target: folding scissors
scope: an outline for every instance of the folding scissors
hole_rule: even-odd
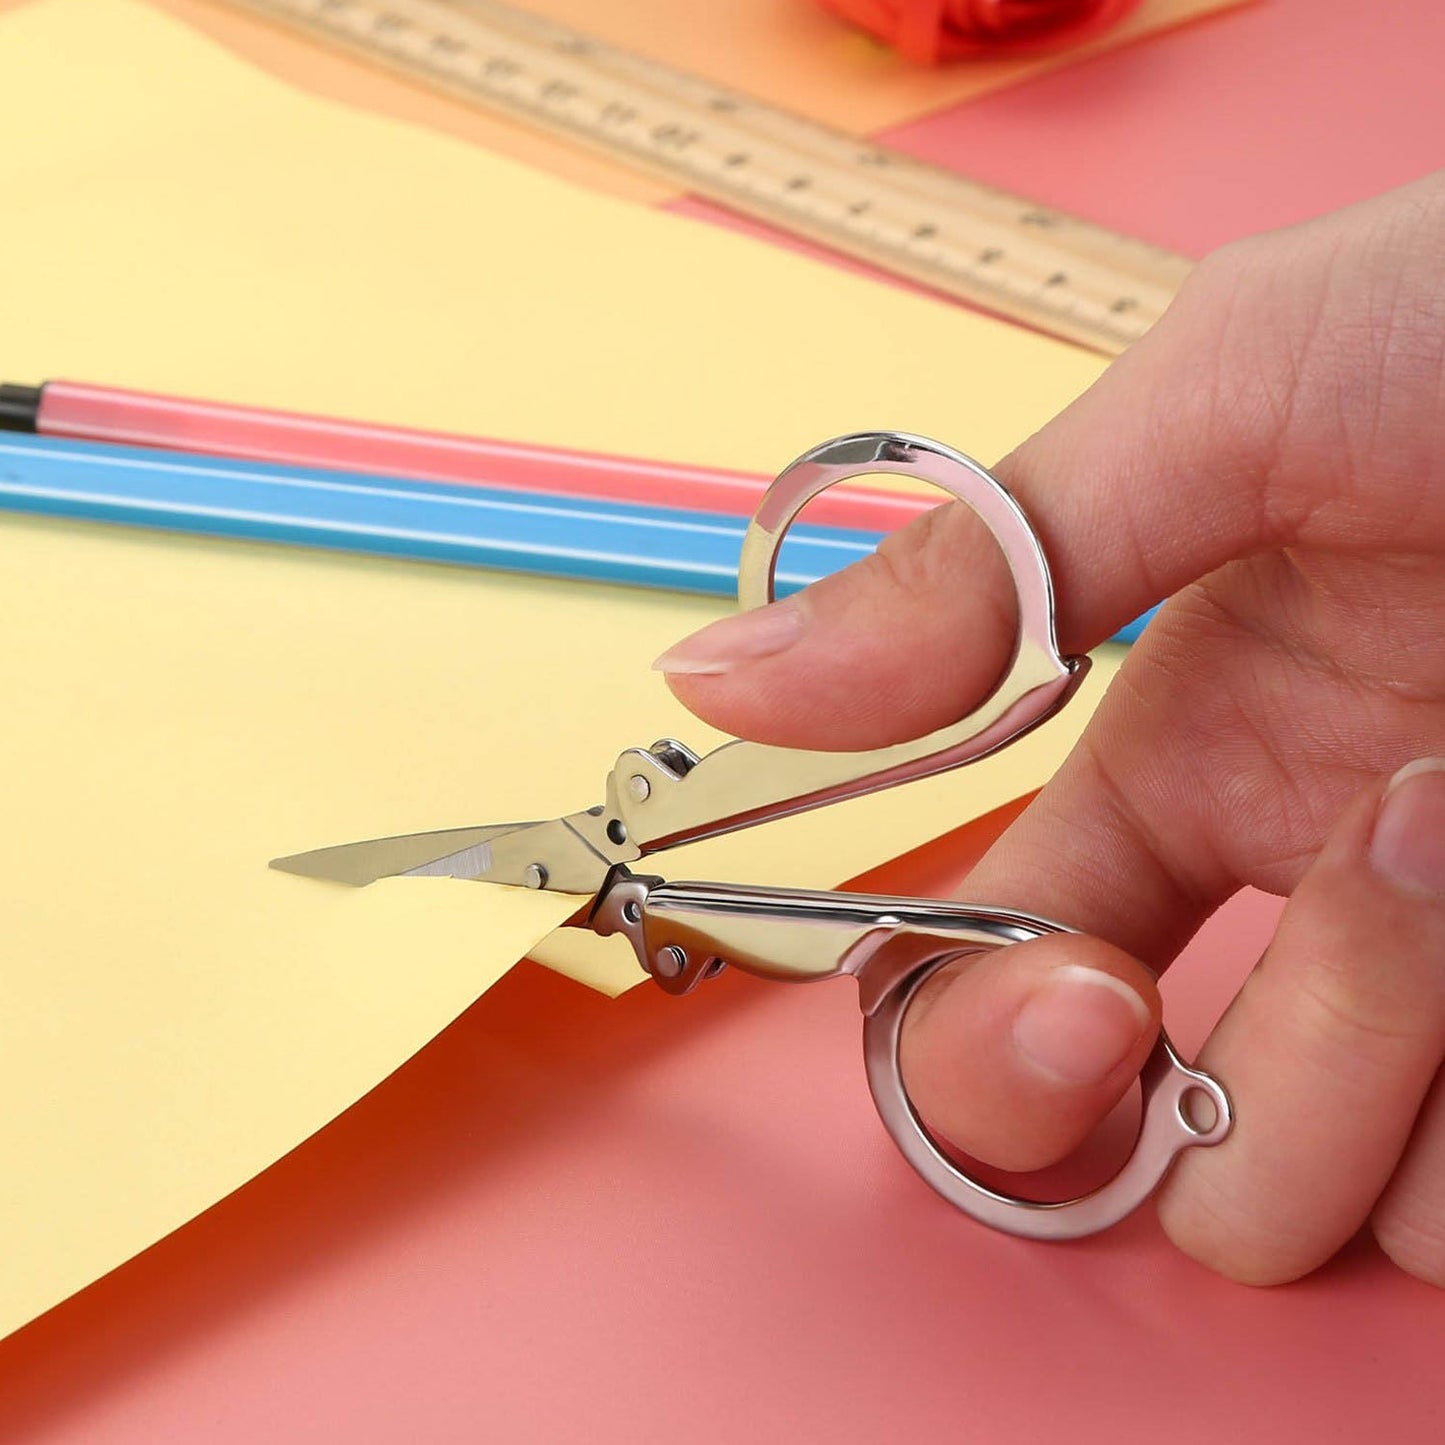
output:
[[[1058,655],[1052,581],[1044,551],[1023,511],[999,482],[971,459],[936,442],[903,433],[862,433],[831,440],[797,459],[770,485],[744,538],[738,593],[744,608],[772,600],[777,554],[788,528],[807,502],[838,481],[869,473],[894,473],[926,480],[973,508],[1003,551],[1018,595],[1019,625],[1011,666],[991,696],[966,718],[922,739],[864,752],[810,752],[732,740],[702,758],[672,738],[623,752],[607,777],[604,804],[551,821],[456,829],[340,845],[273,861],[282,870],[361,886],[384,876],[444,876],[558,891],[586,900],[571,923],[628,939],[645,971],[668,993],[685,994],[728,964],[768,980],[801,981],[850,975],[859,983],[867,1077],[881,1119],[908,1161],[935,1190],[972,1217],[1011,1234],[1056,1239],[1089,1235],[1120,1220],[1148,1196],[1183,1148],[1219,1143],[1232,1127],[1230,1099],[1216,1079],[1183,1063],[1162,1031],[1141,1075],[1142,1114],[1133,1154],[1112,1180],[1078,1198],[1041,1202],[1000,1192],[971,1177],[932,1136],[908,1097],[899,1066],[899,1033],[910,1002],[925,979],[951,959],[1069,929],[1024,913],[944,901],[676,881],[632,872],[629,866],[650,854],[953,769],[997,751],[1056,714],[1078,688],[1089,660]]]

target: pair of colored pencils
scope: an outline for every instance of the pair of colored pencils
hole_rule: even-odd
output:
[[[767,480],[744,474],[370,425],[56,381],[37,387],[0,385],[0,506],[33,513],[531,573],[719,595],[734,594],[742,537]],[[869,553],[881,535],[924,511],[931,501],[857,487],[837,490],[784,543],[776,589],[784,595]]]
[[[564,577],[720,595],[734,593],[742,536],[768,481],[750,474],[530,446],[176,398],[54,380],[37,387],[0,385],[0,507],[27,512]],[[870,553],[881,537],[935,505],[932,499],[847,484],[824,493],[784,543],[776,589],[783,596]]]

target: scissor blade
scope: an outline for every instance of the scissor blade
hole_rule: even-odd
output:
[[[593,815],[579,814],[570,819],[459,829],[380,839],[326,848],[271,861],[272,868],[360,887],[388,876],[434,876],[500,883],[586,895],[598,892],[617,858],[605,855],[583,837],[573,822],[581,826],[593,820]],[[636,849],[626,851],[626,858],[636,857]]]
[[[397,836],[328,847],[271,860],[270,866],[278,870],[359,887],[385,877],[408,875],[485,877],[492,841],[517,830],[527,830],[539,825],[527,823],[507,823]],[[454,872],[453,868],[471,868],[465,873]]]
[[[601,888],[615,860],[603,854],[572,825],[589,819],[587,814],[520,827],[488,841],[478,861],[479,850],[467,849],[466,855],[440,860],[417,873],[444,873],[451,876],[584,895],[594,894]]]

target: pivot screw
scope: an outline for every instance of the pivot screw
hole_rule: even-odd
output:
[[[629,778],[628,789],[631,796],[636,802],[644,802],[649,798],[651,790],[650,782],[644,775],[634,774]]]
[[[667,979],[677,978],[682,972],[687,962],[687,955],[681,948],[670,945],[662,948],[657,953],[654,964],[655,971],[659,977]]]
[[[528,865],[524,872],[523,879],[526,887],[536,890],[544,889],[547,884],[549,875],[545,866],[539,863],[533,863]]]

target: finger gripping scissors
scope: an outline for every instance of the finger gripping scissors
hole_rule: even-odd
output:
[[[1045,553],[1024,512],[999,482],[973,460],[936,442],[903,433],[877,432],[837,437],[798,458],[771,483],[745,536],[739,571],[739,599],[744,608],[772,601],[778,552],[790,525],[808,502],[838,481],[866,474],[895,473],[928,481],[974,509],[1001,548],[1018,595],[1018,631],[1011,663],[993,693],[965,718],[919,740],[862,752],[810,752],[734,740],[701,757],[673,738],[623,752],[607,777],[605,803],[555,820],[447,830],[343,845],[275,860],[274,868],[360,886],[385,876],[442,876],[552,890],[586,899],[572,923],[627,939],[647,973],[668,993],[684,995],[728,965],[765,979],[793,982],[852,975],[859,985],[867,1076],[881,1119],[912,1167],[943,1197],[984,1224],[1021,1236],[1061,1239],[1092,1234],[1122,1219],[1151,1193],[1182,1149],[1222,1141],[1233,1124],[1230,1100],[1216,1079],[1183,1063],[1162,1031],[1141,1075],[1142,1113],[1134,1151],[1115,1177],[1086,1195],[1044,1202],[1000,1192],[969,1175],[937,1141],[910,1102],[898,1063],[900,1034],[909,1004],[930,974],[954,959],[1069,929],[1026,913],[943,901],[667,880],[631,868],[647,855],[950,770],[997,751],[1052,717],[1075,693],[1089,660],[1058,655],[1053,587]]]

